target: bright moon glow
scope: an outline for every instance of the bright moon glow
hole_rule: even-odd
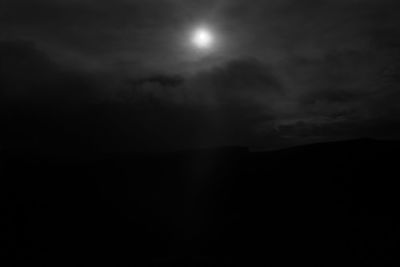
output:
[[[193,32],[192,39],[192,44],[199,49],[204,50],[211,49],[214,43],[214,37],[212,33],[209,29],[205,28],[198,28]]]

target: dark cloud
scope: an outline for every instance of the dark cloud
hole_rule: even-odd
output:
[[[217,87],[221,90],[223,90],[229,94],[238,93],[245,95],[246,92],[259,93],[272,92],[277,93],[281,93],[281,87],[279,82],[269,66],[255,59],[242,59],[240,60],[234,60],[226,63],[225,65],[216,67],[208,71],[198,74],[196,78],[211,84],[211,86]],[[225,93],[221,94],[225,96]]]
[[[62,66],[57,64],[42,51],[36,48],[35,44],[31,42],[21,41],[16,41],[12,42],[0,42],[0,79],[2,100],[3,104],[8,103],[25,101],[33,104],[47,102],[56,105],[69,103],[75,105],[86,101],[90,98],[94,98],[101,94],[101,88],[96,87],[95,78],[88,74],[82,73]]]
[[[2,97],[3,125],[2,141],[15,145],[38,146],[44,149],[60,146],[60,139],[70,149],[82,144],[110,149],[159,150],[218,145],[253,144],[257,143],[255,130],[259,124],[272,119],[272,113],[266,112],[263,107],[254,100],[254,92],[261,97],[281,93],[279,83],[266,66],[254,60],[229,62],[225,66],[187,78],[178,75],[170,76],[160,74],[136,79],[115,77],[103,77],[81,72],[75,71],[51,61],[45,53],[37,49],[32,43],[22,42],[7,42],[0,45]],[[113,93],[107,92],[107,86],[114,83]],[[241,87],[252,80],[248,89]],[[100,97],[102,92],[110,93],[107,97]]]
[[[128,101],[142,107],[152,104],[167,106],[182,113],[187,119],[193,123],[199,121],[198,114],[202,115],[208,124],[207,128],[198,128],[196,134],[215,144],[233,145],[239,143],[245,145],[260,143],[261,136],[257,136],[260,127],[266,123],[274,120],[275,114],[272,102],[285,96],[279,81],[267,65],[253,59],[242,59],[233,61],[206,71],[201,72],[189,77],[184,78],[177,76],[154,76],[127,82],[130,86],[122,88],[120,100],[124,102]],[[179,121],[176,117],[169,118],[173,121]],[[193,112],[198,115],[192,116]],[[180,131],[181,127],[176,127]]]
[[[7,130],[3,134],[3,140],[19,139],[51,140],[50,136],[65,138],[62,131],[106,146],[124,148],[171,148],[218,144],[239,144],[257,147],[273,147],[310,141],[365,136],[394,137],[398,135],[400,67],[399,10],[397,1],[359,0],[261,1],[188,1],[178,0],[56,1],[43,0],[37,1],[7,0],[2,2],[0,12],[0,68],[1,102]],[[184,46],[187,30],[196,23],[204,20],[209,22],[220,35],[222,50],[208,57],[198,58]]]

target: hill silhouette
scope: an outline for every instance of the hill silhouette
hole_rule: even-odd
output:
[[[11,263],[18,266],[33,262],[49,265],[66,265],[68,261],[76,262],[81,258],[102,263],[109,259],[116,265],[124,263],[128,266],[247,266],[254,263],[272,264],[278,262],[283,265],[305,263],[310,266],[398,265],[396,246],[399,238],[398,213],[400,198],[398,190],[399,169],[397,165],[400,141],[356,140],[302,146],[276,151],[252,152],[243,147],[197,150],[149,155],[110,154],[92,159],[81,159],[71,156],[48,156],[31,153],[19,154],[2,153],[1,162],[1,206],[4,211],[4,248]]]

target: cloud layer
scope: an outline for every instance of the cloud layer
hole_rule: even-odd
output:
[[[3,143],[41,143],[70,138],[72,143],[90,144],[94,147],[146,150],[153,149],[178,149],[190,147],[221,145],[242,145],[268,149],[309,142],[362,137],[400,138],[399,86],[400,78],[400,23],[396,1],[329,1],[240,1],[180,1],[176,0],[150,1],[74,1],[14,1],[4,1],[1,11],[0,76],[2,113],[5,129],[1,138]],[[184,33],[190,25],[205,18],[214,23],[225,42],[224,52],[199,60],[192,57],[182,45]]]

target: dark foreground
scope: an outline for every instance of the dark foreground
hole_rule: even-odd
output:
[[[398,155],[400,151],[400,142],[359,140],[301,147],[275,152],[249,152],[244,149],[233,149],[187,152],[150,156],[109,155],[96,160],[77,160],[72,157],[49,157],[23,154],[15,155],[3,153],[1,163],[1,249],[6,255],[3,262],[8,266],[30,266],[34,263],[44,266],[98,265],[117,266],[253,266],[300,266],[400,266],[398,245],[400,234],[399,220],[400,206]]]

